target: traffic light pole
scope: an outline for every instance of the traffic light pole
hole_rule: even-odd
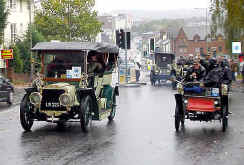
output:
[[[128,83],[128,67],[127,54],[127,40],[126,31],[125,34],[125,57],[126,69],[125,74],[126,78],[125,76],[126,80],[126,83]]]

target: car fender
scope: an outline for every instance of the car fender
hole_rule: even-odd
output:
[[[90,96],[92,100],[92,111],[94,114],[93,119],[98,120],[99,118],[99,109],[97,99],[95,95],[94,89],[92,88],[79,88],[81,89],[77,89],[78,102],[79,101],[80,103],[82,99],[88,96]]]
[[[29,94],[33,92],[37,92],[37,89],[32,87],[30,88],[26,88],[24,89],[27,94]]]
[[[119,87],[117,86],[115,86],[114,90],[114,94],[117,96],[119,96]]]

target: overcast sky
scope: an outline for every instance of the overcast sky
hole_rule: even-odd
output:
[[[180,9],[199,8],[206,8],[208,5],[209,0],[96,0],[96,5],[95,9],[102,13],[107,12],[109,12],[113,10],[121,10],[132,9],[136,10],[140,9],[145,10],[163,10]]]

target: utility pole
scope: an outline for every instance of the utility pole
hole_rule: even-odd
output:
[[[208,9],[206,4],[206,53],[207,51],[206,55],[208,55]]]
[[[127,54],[127,39],[126,30],[125,32],[125,36],[124,34],[125,38],[125,56],[126,60],[125,58],[126,68],[126,73],[125,71],[126,75],[126,83],[128,83],[128,67]]]
[[[32,13],[32,0],[27,1],[29,2],[29,26],[30,40],[30,49],[32,48],[32,15],[31,17]],[[30,66],[31,64],[30,68],[31,66],[30,70],[31,68],[30,78],[30,82],[32,82],[34,70],[34,65],[33,65],[34,63],[32,51],[30,50]]]
[[[68,17],[69,31],[69,41],[71,41],[71,18],[70,5],[71,1],[69,0],[68,9]]]

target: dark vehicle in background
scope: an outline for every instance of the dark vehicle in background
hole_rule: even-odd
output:
[[[14,88],[10,81],[10,80],[7,79],[1,76],[0,77],[0,102],[7,102],[10,106],[13,102],[13,98]]]
[[[95,120],[99,121],[107,118],[110,122],[114,119],[116,111],[116,98],[119,94],[118,87],[118,73],[117,64],[119,51],[118,47],[113,45],[102,43],[74,42],[44,42],[42,43],[38,43],[32,50],[40,57],[42,65],[41,72],[42,77],[38,77],[34,82],[32,87],[25,89],[26,93],[23,98],[20,107],[20,121],[24,130],[29,131],[35,121],[42,121],[51,122],[63,127],[64,123],[77,121],[80,122],[82,131],[88,132],[91,121]]]
[[[161,84],[161,82],[166,82],[171,79],[172,73],[172,64],[173,64],[175,59],[175,55],[171,53],[166,53],[156,52],[154,56],[154,64],[151,70],[150,77],[151,84],[154,86],[158,83],[159,84]]]

